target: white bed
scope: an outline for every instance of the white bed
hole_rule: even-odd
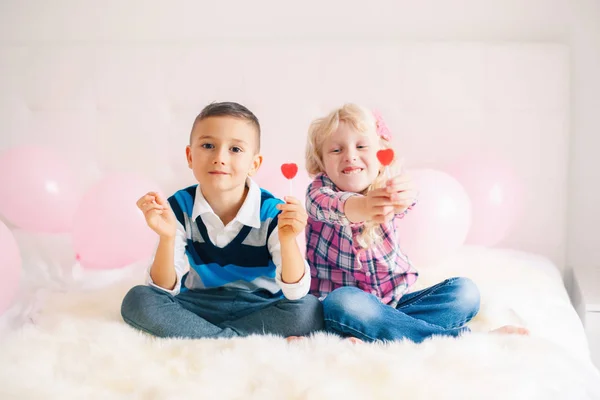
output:
[[[122,323],[118,309],[125,290],[142,280],[142,271],[136,267],[100,274],[83,271],[77,280],[69,281],[74,254],[67,235],[37,235],[14,230],[23,256],[24,287],[15,308],[0,318],[0,399],[189,398],[248,399],[399,398],[422,399],[600,399],[600,375],[590,362],[584,332],[560,279],[565,263],[569,129],[569,48],[563,44],[539,43],[425,42],[369,37],[341,37],[227,36],[220,18],[204,18],[202,24],[181,24],[178,18],[158,27],[152,16],[164,3],[146,1],[142,15],[137,7],[124,8],[121,1],[107,0],[94,11],[74,0],[47,7],[14,0],[5,2],[11,12],[0,15],[4,35],[0,44],[0,151],[19,145],[43,145],[57,151],[73,168],[81,194],[109,172],[133,172],[154,180],[166,194],[193,183],[182,153],[195,115],[209,101],[239,101],[254,111],[262,121],[264,163],[257,180],[288,189],[278,171],[280,163],[293,161],[302,164],[306,130],[311,119],[346,101],[353,101],[381,110],[394,134],[394,147],[406,155],[408,166],[438,168],[473,152],[494,154],[518,172],[525,189],[519,198],[522,215],[500,246],[544,255],[464,247],[441,267],[421,267],[417,287],[430,285],[448,276],[467,275],[480,286],[483,305],[472,325],[474,333],[456,340],[436,338],[422,344],[354,345],[323,334],[293,345],[273,336],[219,341],[158,340],[139,333]],[[525,325],[532,333],[530,337],[487,335],[488,330],[508,323]],[[186,16],[205,16],[205,3],[192,2]],[[243,25],[261,26],[261,16],[244,17]]]
[[[592,366],[582,325],[570,302],[558,271],[550,261],[542,257],[515,251],[464,247],[443,265],[422,269],[418,287],[429,285],[449,276],[468,276],[478,284],[482,295],[481,311],[471,324],[473,333],[457,339],[434,338],[419,345],[408,342],[389,344],[351,344],[324,333],[292,345],[277,337],[254,337],[230,340],[169,340],[153,338],[132,329],[121,320],[119,312],[120,301],[128,288],[141,280],[142,275],[139,266],[119,271],[117,281],[110,283],[117,276],[95,275],[96,282],[109,282],[104,287],[76,291],[77,280],[67,292],[47,292],[40,295],[41,308],[28,314],[29,322],[19,329],[6,331],[0,346],[0,398],[12,399],[35,398],[55,399],[76,398],[178,399],[191,397],[210,399],[258,399],[389,398],[393,396],[415,399],[600,399],[600,373]],[[531,330],[529,338],[485,333],[504,324],[522,324]],[[84,273],[77,279],[91,278]]]

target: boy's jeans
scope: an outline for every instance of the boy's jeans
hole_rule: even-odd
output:
[[[345,336],[352,336],[368,342],[379,340],[390,341],[408,339],[418,343],[434,335],[458,336],[470,330],[463,326],[476,315],[479,309],[480,299],[479,290],[469,278],[451,278],[426,289],[404,295],[396,308],[382,303],[378,298],[355,287],[344,287],[336,289],[323,300],[326,330]]]
[[[324,329],[322,306],[316,297],[309,295],[295,301],[279,298],[271,298],[268,292],[251,292],[218,288],[199,291],[186,291],[174,296],[154,287],[141,285],[132,288],[124,298],[121,310],[122,317],[127,323],[136,328],[159,337],[210,338],[222,338],[260,334],[272,334],[284,336],[300,336]]]

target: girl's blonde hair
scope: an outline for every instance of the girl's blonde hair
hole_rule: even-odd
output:
[[[325,171],[323,160],[323,144],[330,135],[338,129],[340,123],[345,123],[360,133],[378,135],[381,149],[390,148],[391,144],[388,138],[378,134],[378,122],[373,112],[359,105],[348,103],[339,108],[334,110],[324,117],[316,119],[310,125],[307,139],[306,154],[305,160],[308,173],[311,178]],[[357,236],[357,241],[363,248],[367,248],[382,238],[378,233],[380,224],[368,220],[363,227],[361,234]],[[370,191],[384,186],[387,179],[382,166],[376,178],[362,194],[364,195]],[[394,177],[395,159],[390,166],[390,174]]]

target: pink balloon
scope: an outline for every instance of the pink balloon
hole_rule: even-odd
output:
[[[73,232],[73,245],[77,256],[83,267],[90,269],[115,269],[151,257],[157,242],[157,235],[147,226],[142,212],[137,208],[136,203],[139,198],[149,191],[158,191],[158,186],[149,180],[130,174],[120,174],[106,177],[87,192],[76,211]]]
[[[1,276],[0,283],[0,315],[2,315],[11,305],[18,291],[21,272],[21,259],[19,250],[15,238],[5,224],[0,221],[0,272]]]
[[[75,180],[71,171],[61,157],[50,150],[36,147],[20,147],[9,150],[0,156],[0,212],[13,224],[26,230],[49,233],[56,233],[69,232],[72,226],[74,211],[79,199],[75,189]]]
[[[404,218],[397,220],[397,226],[401,249],[417,268],[440,261],[463,244],[467,235],[471,221],[471,208],[470,201],[465,191],[458,181],[446,173],[435,170],[426,169],[422,170],[415,170],[410,173],[419,191],[418,203]]]
[[[519,212],[518,198],[522,198],[519,182],[515,174],[508,165],[492,157],[466,160],[447,169],[464,187],[472,202],[473,221],[466,242],[470,244],[488,246],[496,245],[504,239],[514,224]]]

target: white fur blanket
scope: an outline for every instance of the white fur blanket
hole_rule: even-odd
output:
[[[95,290],[52,292],[45,296],[41,309],[31,316],[31,322],[3,334],[0,344],[0,398],[5,399],[280,399],[392,399],[600,399],[600,375],[590,362],[582,326],[570,304],[558,273],[546,259],[517,252],[464,248],[444,265],[422,269],[418,289],[450,276],[469,276],[479,285],[482,295],[482,309],[471,325],[474,333],[458,338],[434,338],[418,345],[410,342],[386,344],[354,344],[323,334],[290,345],[278,337],[259,336],[229,340],[169,340],[153,338],[134,330],[122,322],[119,312],[120,302],[127,289],[142,278],[126,279]],[[488,334],[488,330],[507,323],[526,325],[533,333],[528,337]]]

